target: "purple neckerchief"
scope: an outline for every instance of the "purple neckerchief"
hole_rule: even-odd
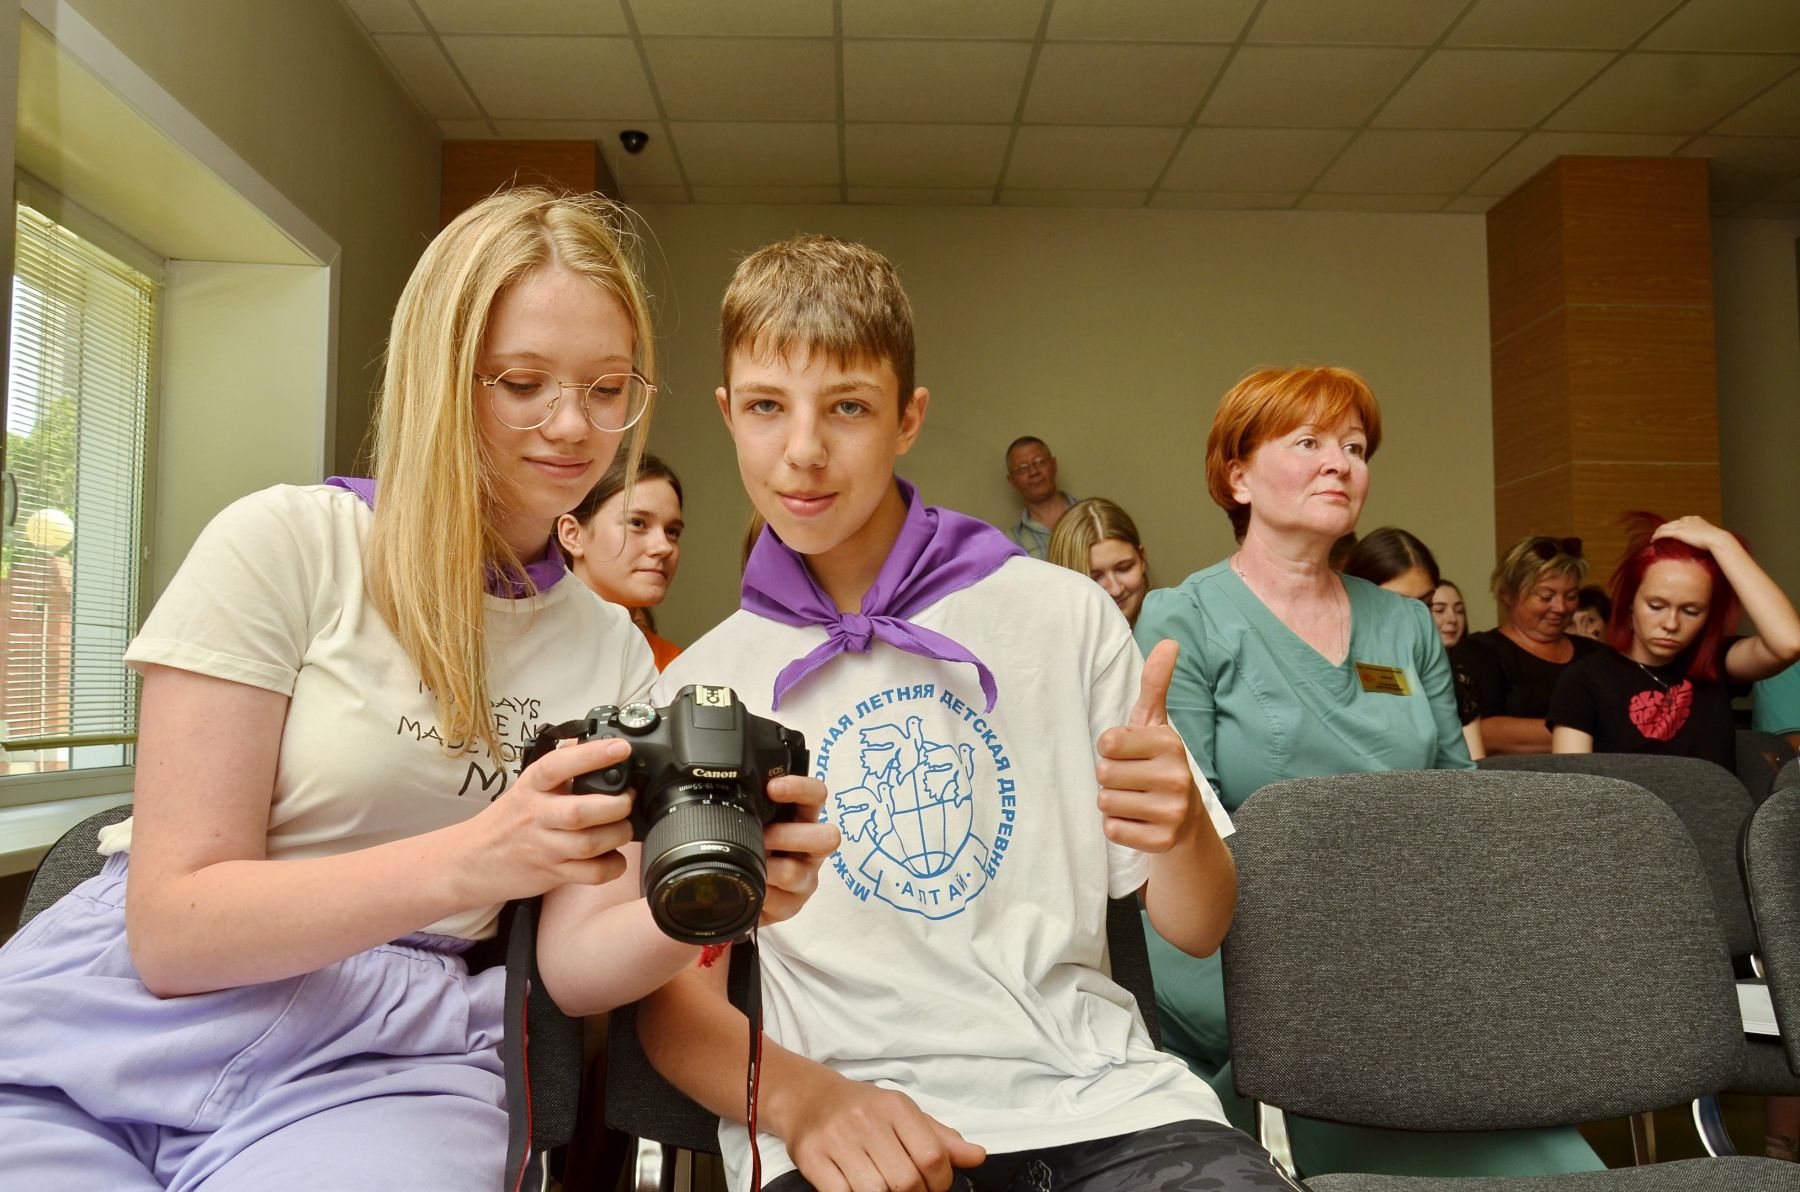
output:
[[[542,557],[525,565],[525,575],[531,580],[528,586],[516,573],[504,574],[499,567],[488,565],[485,574],[485,588],[488,593],[501,598],[518,599],[530,594],[534,585],[537,592],[545,592],[568,574],[560,552],[552,541],[546,544]],[[342,488],[352,492],[373,510],[375,503],[376,482],[369,478],[334,476],[326,479],[326,485]]]
[[[868,653],[875,637],[901,650],[942,661],[970,663],[976,668],[989,713],[998,699],[995,678],[987,666],[956,641],[903,619],[994,573],[1009,558],[1025,554],[1016,544],[988,524],[950,510],[924,505],[909,482],[895,478],[908,512],[893,547],[856,613],[840,614],[832,600],[821,590],[802,557],[765,527],[745,567],[741,598],[742,609],[788,625],[825,627],[828,639],[810,653],[788,664],[776,677],[771,708],[779,708],[784,693],[845,649]]]

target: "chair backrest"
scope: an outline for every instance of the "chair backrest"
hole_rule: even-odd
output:
[[[1261,789],[1234,814],[1240,896],[1222,960],[1236,1088],[1247,1097],[1310,1116],[1410,1131],[1520,1128],[1614,1117],[1679,1103],[1729,1087],[1744,1051],[1731,970],[1692,841],[1666,804],[1631,784],[1587,775],[1433,771],[1360,774],[1284,781]]]
[[[1800,786],[1791,786],[1776,791],[1758,808],[1745,833],[1744,852],[1745,875],[1762,943],[1762,957],[1790,1071],[1800,1076]]]
[[[105,860],[97,851],[97,834],[101,829],[132,816],[131,804],[123,804],[91,815],[67,830],[50,848],[40,862],[32,878],[22,907],[18,926],[22,928],[39,913],[82,882],[99,873]]]
[[[1772,791],[1775,778],[1781,769],[1795,760],[1796,750],[1784,737],[1771,733],[1740,728],[1736,733],[1736,773],[1755,803],[1760,804]]]
[[[645,1057],[636,1027],[636,1004],[614,1009],[609,1021],[605,1106],[608,1125],[625,1133],[693,1151],[718,1153],[717,1119],[664,1079]],[[1134,996],[1153,1041],[1160,1047],[1160,1030],[1151,968],[1138,900],[1134,896],[1109,900],[1106,924],[1109,957],[1114,980]],[[732,1003],[744,1005],[747,968],[736,961],[740,953],[735,950],[730,980]]]
[[[1800,760],[1790,758],[1777,773],[1772,783],[1771,791],[1800,787]]]
[[[1697,847],[1728,949],[1734,957],[1754,953],[1758,945],[1738,862],[1740,834],[1754,806],[1735,775],[1714,764],[1700,759],[1633,754],[1594,753],[1527,755],[1485,759],[1479,766],[1484,770],[1519,770],[1549,773],[1602,775],[1634,783],[1660,798],[1674,810]]]

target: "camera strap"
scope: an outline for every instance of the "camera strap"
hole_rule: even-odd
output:
[[[581,718],[556,724],[544,724],[539,727],[530,745],[520,759],[519,773],[553,750],[559,741],[578,738],[596,731],[596,726],[592,718]]]
[[[754,925],[746,935],[732,942],[728,979],[730,1001],[742,1008],[748,1023],[748,1055],[746,1069],[746,1117],[752,1161],[751,1188],[761,1191],[761,1167],[757,1117],[762,1057],[763,1023],[757,932]],[[541,725],[520,761],[520,772],[554,750],[560,741],[593,734],[598,729],[592,718],[581,718],[560,723]]]

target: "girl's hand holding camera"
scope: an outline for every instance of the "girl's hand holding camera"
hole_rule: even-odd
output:
[[[791,918],[816,889],[820,865],[840,845],[840,831],[832,824],[817,822],[828,793],[822,781],[799,775],[788,775],[771,780],[764,789],[771,800],[795,805],[793,819],[775,821],[764,827],[764,841],[767,854],[767,889],[759,923],[764,926]]]
[[[631,840],[630,812],[633,794],[571,794],[571,783],[576,776],[626,762],[632,750],[628,741],[611,738],[563,744],[526,768],[486,809],[453,829],[463,833],[467,842],[465,861],[456,868],[471,906],[535,896],[564,885],[596,886],[624,875],[627,865],[617,850]]]

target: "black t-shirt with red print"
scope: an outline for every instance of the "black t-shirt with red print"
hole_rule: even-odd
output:
[[[1688,677],[1686,659],[1661,666],[1644,666],[1608,647],[1568,666],[1558,680],[1547,718],[1550,725],[1572,728],[1594,737],[1594,752],[1635,753],[1693,757],[1711,761],[1731,771],[1735,766],[1735,724],[1731,710],[1732,686],[1723,675],[1723,654],[1740,638],[1728,638],[1721,644],[1720,679],[1701,682]]]

